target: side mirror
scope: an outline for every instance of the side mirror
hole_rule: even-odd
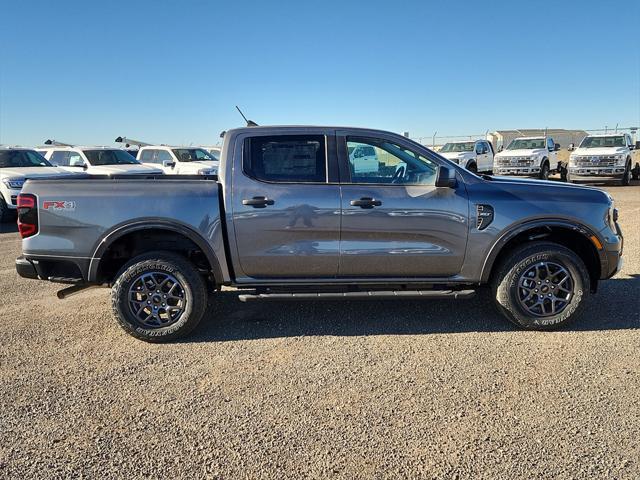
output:
[[[170,161],[166,160],[164,161],[163,162],[163,167],[172,168],[176,167],[175,166],[175,162]]]
[[[455,188],[457,184],[455,169],[451,169],[445,166],[439,166],[436,178],[435,185],[437,187]]]
[[[574,151],[575,149],[575,145],[576,144],[572,143],[568,145],[568,151]]]
[[[86,171],[88,169],[88,165],[85,163],[84,163],[81,165],[82,169]]]
[[[554,147],[554,151],[559,151],[561,146],[560,144],[556,143],[555,143]]]
[[[640,150],[640,141],[637,141],[635,144],[635,148],[636,150]]]

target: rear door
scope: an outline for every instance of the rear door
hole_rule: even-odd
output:
[[[342,218],[339,277],[397,277],[408,278],[449,277],[458,274],[462,267],[466,248],[469,212],[466,190],[460,177],[457,188],[434,187],[437,169],[444,162],[435,155],[395,136],[377,132],[370,136],[357,131],[339,131],[337,137],[338,156],[341,169],[341,194]],[[379,165],[375,172],[357,173],[347,151],[362,146],[374,147]]]
[[[305,128],[298,131],[289,129],[283,135],[239,134],[233,149],[233,161],[231,206],[233,237],[230,241],[235,243],[235,255],[233,262],[238,282],[249,282],[253,279],[294,278],[335,278],[338,270],[340,226],[340,187],[337,182],[337,163],[335,149],[335,136],[332,131]]]

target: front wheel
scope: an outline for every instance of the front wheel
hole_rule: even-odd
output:
[[[469,171],[475,174],[477,174],[478,170],[477,165],[474,163],[472,163],[467,167],[468,171]]]
[[[185,258],[170,252],[160,251],[138,256],[123,267],[112,289],[112,310],[120,326],[129,334],[141,340],[154,343],[171,341],[186,335],[196,327],[204,315],[207,303],[207,293],[204,280],[194,266]]]
[[[492,282],[492,288],[497,308],[509,320],[522,328],[534,330],[549,330],[563,327],[578,316],[583,307],[590,290],[589,275],[584,262],[571,250],[561,245],[549,242],[534,242],[517,248],[500,264]]]
[[[632,176],[631,168],[631,164],[629,161],[626,166],[625,171],[621,180],[621,184],[622,186],[626,186],[630,185]]]
[[[539,178],[542,180],[548,180],[550,171],[549,165],[547,161],[543,161],[541,169],[539,174]]]

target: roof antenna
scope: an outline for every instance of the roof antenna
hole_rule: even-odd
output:
[[[251,120],[248,120],[246,117],[237,105],[235,107],[241,115],[245,121],[247,125],[247,127],[251,127],[258,126],[258,124]]]

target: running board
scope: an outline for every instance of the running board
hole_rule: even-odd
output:
[[[260,300],[314,300],[357,299],[380,299],[403,298],[442,299],[466,299],[475,296],[475,290],[399,290],[397,291],[372,291],[338,292],[280,293],[267,293],[245,294],[238,295],[241,302],[246,302]]]

